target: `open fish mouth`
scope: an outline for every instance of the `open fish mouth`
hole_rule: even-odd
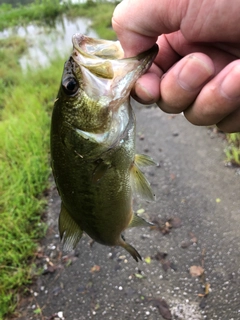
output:
[[[128,95],[137,79],[149,69],[158,52],[158,48],[157,44],[147,51],[141,53],[134,57],[124,58],[124,52],[119,41],[110,41],[91,38],[81,34],[75,34],[72,39],[73,45],[73,50],[72,57],[81,69],[82,73],[84,90],[92,97],[108,96],[111,100],[117,100]]]
[[[81,34],[75,34],[72,38],[73,45],[75,49],[79,51],[79,53],[87,57],[93,58],[112,59],[123,59],[124,57],[124,52],[119,42],[120,41],[111,41],[91,38]]]
[[[81,34],[74,34],[72,40],[73,46],[76,52],[80,53],[87,61],[87,58],[98,60],[100,59],[105,60],[125,60],[123,61],[135,60],[142,61],[143,65],[146,64],[144,67],[148,68],[148,64],[151,64],[158,52],[158,46],[156,43],[153,47],[146,51],[137,55],[137,56],[129,58],[124,58],[124,52],[119,41],[113,41],[91,38]],[[91,62],[94,63],[94,61]],[[73,54],[74,56],[74,51]]]

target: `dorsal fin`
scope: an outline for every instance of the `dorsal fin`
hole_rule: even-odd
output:
[[[83,232],[78,225],[72,218],[66,209],[63,203],[62,202],[61,209],[59,219],[59,227],[60,237],[63,243],[63,250],[66,251],[70,251],[74,249],[80,240],[82,236]]]
[[[135,213],[132,218],[131,222],[129,223],[128,228],[135,227],[145,227],[154,226],[154,224],[145,220],[145,219],[139,216]]]

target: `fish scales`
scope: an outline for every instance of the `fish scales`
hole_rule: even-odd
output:
[[[121,246],[127,250],[137,262],[141,258],[140,253],[123,239],[122,233],[127,227],[151,225],[133,213],[132,204],[133,193],[137,193],[152,201],[154,197],[148,182],[141,172],[139,166],[153,165],[154,161],[150,157],[142,155],[135,155],[135,117],[129,101],[131,89],[136,81],[150,66],[158,51],[157,46],[144,53],[132,58],[124,58],[122,49],[119,42],[94,39],[78,34],[73,37],[73,53],[65,65],[58,95],[53,110],[51,128],[51,163],[54,177],[62,202],[59,223],[60,234],[64,244],[64,249],[71,250],[76,246],[84,231],[94,240],[102,244],[112,246]]]

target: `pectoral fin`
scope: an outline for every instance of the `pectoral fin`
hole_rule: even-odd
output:
[[[74,249],[80,240],[82,236],[83,232],[78,225],[72,218],[66,209],[63,203],[62,202],[61,209],[61,210],[59,218],[59,227],[60,237],[63,242],[63,250],[66,251],[70,251]]]
[[[140,196],[141,197],[147,200],[153,201],[155,200],[155,196],[152,191],[151,187],[148,181],[143,174],[137,165],[138,164],[133,163],[130,173],[130,177],[131,185],[133,192]]]
[[[141,167],[141,166],[145,167],[146,166],[150,166],[157,165],[157,163],[150,157],[146,155],[142,154],[136,154],[134,160],[134,161],[136,164],[136,165]]]
[[[106,163],[101,159],[100,159],[96,162],[96,166],[93,172],[92,177],[92,181],[94,182],[98,182],[105,174],[110,167],[111,165]]]
[[[134,214],[132,219],[129,225],[128,224],[128,228],[135,227],[146,227],[153,226],[154,224],[145,220],[145,219],[141,217],[136,214]]]

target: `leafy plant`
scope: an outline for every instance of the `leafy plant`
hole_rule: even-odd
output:
[[[240,133],[233,133],[231,134],[227,134],[227,139],[229,143],[229,144],[225,149],[225,153],[227,158],[227,162],[230,162],[236,165],[240,166]]]

